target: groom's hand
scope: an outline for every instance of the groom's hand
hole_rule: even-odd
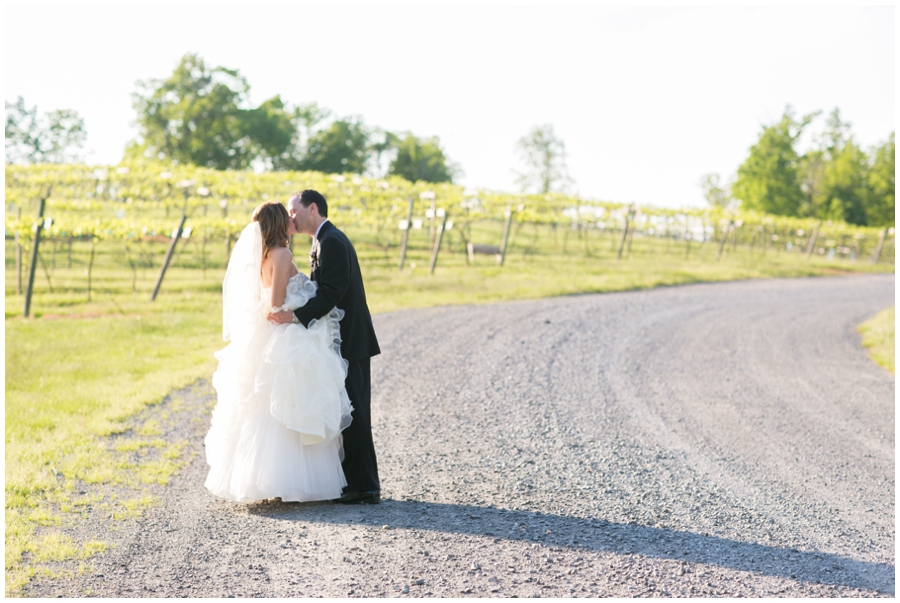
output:
[[[293,312],[289,311],[278,311],[280,312],[270,313],[267,317],[267,319],[278,324],[291,324],[294,320],[294,316]]]

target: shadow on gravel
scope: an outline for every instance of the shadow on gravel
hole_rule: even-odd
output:
[[[895,572],[894,565],[859,561],[832,554],[787,549],[668,529],[505,509],[414,501],[384,500],[381,505],[344,506],[327,503],[294,504],[274,502],[251,504],[248,509],[251,514],[277,520],[378,526],[389,525],[391,529],[421,530],[486,537],[501,540],[515,540],[533,542],[548,546],[635,555],[686,562],[707,564],[758,574],[871,591],[894,595]]]

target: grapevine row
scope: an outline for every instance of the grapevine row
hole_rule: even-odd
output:
[[[548,224],[608,230],[621,229],[628,215],[635,230],[643,235],[708,240],[720,237],[729,224],[745,237],[761,237],[780,245],[796,239],[797,246],[818,226],[815,220],[742,212],[729,212],[720,208],[667,209],[648,206],[633,208],[624,204],[583,199],[560,194],[528,195],[469,189],[450,184],[411,183],[398,177],[379,179],[308,172],[278,172],[220,171],[190,166],[170,167],[152,163],[132,163],[113,167],[77,165],[6,166],[6,234],[27,242],[32,236],[38,199],[47,196],[47,215],[54,219],[43,236],[130,240],[170,235],[182,211],[188,215],[187,227],[195,234],[210,238],[231,237],[244,226],[253,207],[264,200],[286,200],[291,193],[308,187],[321,191],[329,200],[330,216],[341,225],[370,229],[387,244],[395,242],[398,224],[406,218],[408,198],[416,199],[416,217],[432,209],[443,210],[462,227],[474,220],[500,220],[511,210],[517,223]],[[881,229],[851,225],[841,222],[826,222],[818,228],[823,248],[834,248],[847,238],[871,241],[881,236]]]

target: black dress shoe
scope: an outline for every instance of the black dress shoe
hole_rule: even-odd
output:
[[[342,496],[333,501],[342,504],[378,504],[381,502],[380,491],[376,490],[377,491],[355,492],[350,491],[342,493]]]

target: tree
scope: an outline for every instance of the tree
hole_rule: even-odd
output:
[[[823,219],[841,220],[857,224],[867,224],[867,207],[870,195],[867,185],[868,159],[863,151],[855,144],[850,129],[850,123],[841,120],[839,109],[835,108],[829,115],[824,131],[817,137],[818,146],[807,152],[801,160],[801,188],[806,196],[800,215],[817,217]]]
[[[816,114],[805,115],[799,122],[794,119],[792,108],[788,106],[779,122],[771,126],[764,127],[758,142],[751,147],[749,156],[738,169],[737,178],[732,188],[732,195],[741,201],[744,208],[780,215],[798,216],[804,201],[804,196],[801,188],[800,159],[794,147],[795,142]]]
[[[296,163],[295,149],[297,142],[297,129],[294,122],[295,116],[285,105],[278,94],[272,98],[264,101],[258,108],[242,113],[243,129],[250,141],[249,155],[256,161],[260,161],[264,167],[274,170],[293,169]]]
[[[720,185],[720,176],[716,173],[710,173],[705,175],[701,178],[700,185],[706,199],[710,206],[714,207],[729,208],[733,205],[733,200],[727,190]]]
[[[293,119],[298,131],[297,147],[301,148],[305,148],[313,134],[317,126],[331,115],[331,111],[328,108],[320,107],[315,101],[307,104],[296,107],[293,112]]]
[[[86,140],[86,133],[83,120],[75,110],[58,110],[47,112],[39,117],[37,106],[27,109],[23,97],[19,96],[15,103],[5,102],[6,115],[5,138],[6,163],[61,163],[78,162],[83,160],[81,150]]]
[[[371,176],[377,178],[381,178],[387,175],[390,171],[390,165],[397,156],[397,149],[400,139],[397,134],[375,127],[370,132],[370,142],[369,146],[370,160],[369,168],[366,172]]]
[[[547,193],[553,190],[564,191],[574,181],[568,176],[566,164],[566,154],[564,142],[557,138],[550,123],[542,126],[536,126],[526,135],[517,142],[516,150],[526,167],[525,171],[518,174],[516,181],[523,192],[530,189],[539,193]]]
[[[389,174],[400,176],[411,182],[421,181],[432,182],[452,182],[453,178],[458,172],[458,167],[450,163],[440,147],[439,139],[436,137],[420,139],[408,132],[403,139],[396,143],[397,155],[390,164]]]
[[[244,169],[255,160],[261,160],[272,168],[278,169],[290,164],[293,158],[292,146],[297,132],[293,114],[276,95],[255,109],[246,108],[249,84],[238,71],[221,67],[210,68],[197,54],[186,54],[169,79],[138,82],[139,91],[134,94],[134,106],[137,112],[141,139],[129,152],[140,151],[147,155],[178,162],[219,169]]]
[[[866,154],[854,143],[852,137],[839,148],[831,149],[830,158],[824,165],[822,199],[818,204],[818,216],[822,218],[842,220],[852,224],[867,225],[867,209],[869,193],[867,186],[868,176],[868,167]]]
[[[893,131],[886,142],[872,151],[872,163],[868,176],[868,186],[870,193],[870,202],[867,213],[868,224],[872,226],[892,226],[895,222],[895,137]]]
[[[801,157],[799,164],[800,187],[804,197],[799,212],[799,216],[818,216],[822,213],[820,206],[823,193],[826,158],[824,151],[820,149],[811,149]]]
[[[346,118],[332,122],[329,128],[313,133],[309,139],[305,153],[299,164],[299,169],[319,171],[329,173],[352,173],[363,174],[369,159],[368,132],[359,118]]]

